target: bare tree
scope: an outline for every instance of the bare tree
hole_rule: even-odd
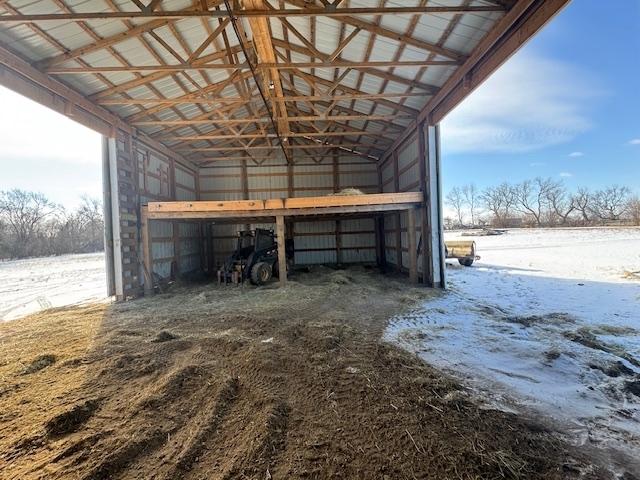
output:
[[[537,177],[533,180],[526,180],[514,187],[517,209],[525,215],[530,215],[534,220],[537,226],[542,226],[543,220],[543,215],[549,204],[548,197],[549,193],[554,187],[554,183],[552,179],[544,179]]]
[[[634,225],[640,226],[640,196],[635,196],[628,199],[627,212],[629,218]]]
[[[462,191],[464,198],[465,203],[469,210],[471,218],[471,225],[474,226],[476,225],[476,215],[477,209],[479,202],[479,193],[474,183],[463,185]]]
[[[592,208],[593,196],[586,187],[580,187],[575,194],[572,195],[573,202],[577,211],[580,212],[583,225],[588,225],[591,221]]]
[[[603,190],[599,190],[594,194],[593,201],[592,210],[597,217],[603,221],[612,221],[619,220],[624,214],[628,205],[628,200],[631,193],[628,187],[613,185]]]
[[[101,200],[84,195],[82,198],[81,204],[77,211],[76,215],[79,226],[82,233],[81,238],[83,251],[94,251],[101,250],[104,246],[104,223]]]
[[[482,192],[481,199],[488,211],[492,214],[494,223],[498,226],[506,226],[508,219],[512,213],[516,199],[513,187],[505,182],[495,187],[489,187]]]
[[[550,211],[550,223],[555,223],[556,218],[562,226],[568,224],[568,219],[572,212],[576,210],[576,205],[574,196],[568,194],[566,188],[562,182],[553,182],[547,192],[547,200]]]
[[[13,237],[15,242],[14,249],[16,256],[25,256],[30,253],[30,249],[45,220],[59,211],[59,207],[51,202],[43,195],[39,193],[25,191],[17,189],[0,192],[0,215]]]
[[[459,227],[464,225],[464,205],[465,199],[462,191],[459,187],[455,187],[447,194],[446,199],[447,204],[451,206],[454,210],[456,215]]]

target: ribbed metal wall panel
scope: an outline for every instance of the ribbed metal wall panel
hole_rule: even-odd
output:
[[[195,176],[192,172],[188,172],[180,168],[176,168],[175,173],[176,185],[180,185],[189,189],[195,191],[196,187],[196,180]]]
[[[335,165],[332,157],[318,164],[301,160],[290,169],[280,160],[280,164],[266,164],[256,165],[248,159],[246,168],[247,198],[252,199],[284,198],[290,195],[289,174],[293,181],[291,190],[294,197],[322,196],[334,193],[335,189],[352,187],[362,189],[366,194],[379,192],[377,168],[374,162],[354,156],[339,156]],[[343,233],[337,234],[337,221],[310,221],[298,222],[293,226],[296,264],[308,264],[336,263],[338,259],[336,248],[339,234],[341,248],[340,259],[343,263],[376,262],[374,220],[370,219],[341,221],[340,229]],[[243,183],[243,168],[238,162],[232,163],[217,163],[199,171],[201,200],[225,200],[245,198]],[[212,232],[214,243],[214,262],[217,267],[236,246],[236,232],[245,228],[243,224],[233,225],[213,225]],[[262,228],[274,228],[273,224],[265,224]]]

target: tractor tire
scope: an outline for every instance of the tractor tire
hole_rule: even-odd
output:
[[[472,265],[474,261],[474,258],[470,257],[465,257],[467,258],[459,258],[459,261],[460,265],[467,267],[473,266]]]
[[[257,285],[263,285],[271,279],[273,274],[271,264],[264,262],[257,262],[252,268],[250,274],[250,279],[252,284]]]

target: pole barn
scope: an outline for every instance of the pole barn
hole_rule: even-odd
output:
[[[284,237],[294,239],[296,264],[373,263],[408,274],[410,281],[445,288],[439,122],[542,27],[569,0],[445,0],[438,2],[412,1],[389,4],[372,0],[345,1],[265,0],[89,0],[0,0],[0,84],[71,118],[103,135],[103,168],[109,293],[122,300],[150,292],[156,278],[176,277],[200,270],[211,273],[233,248],[235,232],[244,225],[276,224],[280,251],[284,252]],[[347,188],[355,189],[352,195],[328,196]]]

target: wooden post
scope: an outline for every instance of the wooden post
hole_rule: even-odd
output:
[[[401,217],[400,213],[395,213],[395,220],[396,254],[397,259],[396,262],[397,271],[401,272],[403,267],[402,248],[401,223]],[[399,163],[397,150],[392,151],[393,161],[393,170],[394,190],[396,193],[400,191],[399,180]]]
[[[151,294],[153,290],[152,263],[150,244],[149,230],[148,207],[142,205],[141,210],[141,236],[144,278],[144,291],[145,295]]]
[[[385,238],[384,215],[380,215],[375,218],[376,241],[377,257],[377,263],[383,273],[386,271],[386,253]]]
[[[417,258],[416,231],[416,216],[414,207],[407,210],[407,233],[409,256],[409,275],[411,283],[418,283]]]
[[[430,239],[431,235],[431,218],[428,211],[428,204],[430,201],[429,185],[427,181],[427,150],[425,135],[425,124],[423,122],[418,124],[417,128],[420,189],[423,194],[423,205],[420,212],[422,267],[422,283],[429,286],[433,284],[433,267],[429,257],[432,255]]]
[[[287,282],[287,264],[286,260],[285,237],[285,229],[284,216],[278,215],[276,218],[276,230],[277,240],[278,256],[279,278],[280,286],[285,286]]]

